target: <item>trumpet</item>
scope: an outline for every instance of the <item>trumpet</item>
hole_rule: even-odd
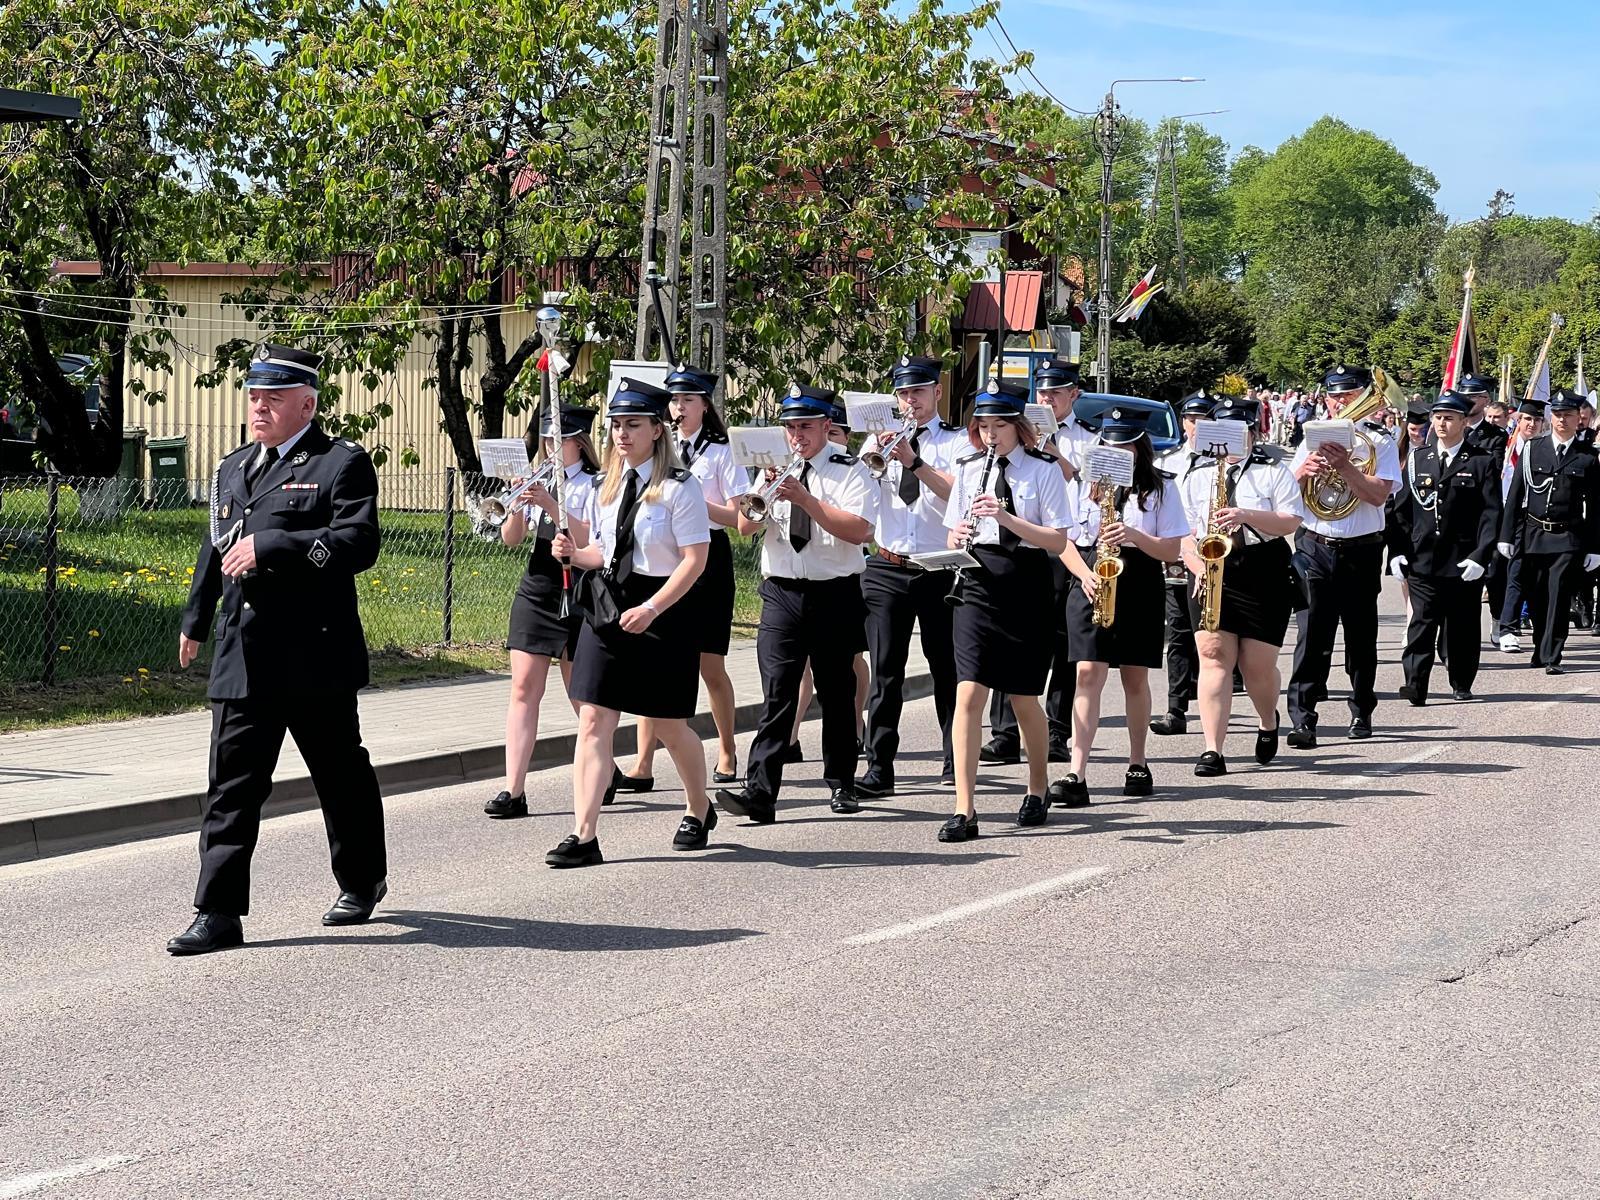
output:
[[[1118,578],[1125,568],[1118,549],[1107,544],[1103,534],[1104,530],[1119,519],[1115,485],[1108,479],[1100,479],[1100,527],[1103,533],[1096,546],[1096,557],[1093,568],[1098,584],[1092,603],[1092,624],[1100,628],[1107,628],[1114,624]]]
[[[786,480],[797,475],[804,466],[805,460],[798,452],[791,460],[760,492],[747,494],[738,498],[736,502],[740,512],[747,520],[757,523],[767,521],[778,490]]]
[[[1220,625],[1223,579],[1226,559],[1233,547],[1233,539],[1221,530],[1217,516],[1218,511],[1228,505],[1227,457],[1219,456],[1216,460],[1217,479],[1205,535],[1197,541],[1197,553],[1203,564],[1200,599],[1200,630],[1207,632],[1216,632]]]
[[[906,438],[914,434],[918,426],[915,418],[907,416],[901,430],[876,450],[865,452],[860,455],[860,460],[874,479],[881,479],[887,474],[889,457]]]
[[[554,477],[557,459],[548,456],[531,475],[520,483],[509,486],[499,494],[485,499],[480,503],[480,511],[486,523],[495,527],[503,525],[518,505],[534,487],[547,485]]]
[[[984,494],[997,457],[996,446],[990,445],[975,493],[963,517],[963,523],[970,523],[973,519],[973,507],[978,497]],[[964,579],[965,567],[958,567],[955,571],[951,588],[944,600],[949,607],[956,608],[963,606],[966,602],[962,593]],[[970,551],[975,534],[975,530],[962,540],[961,550]]]

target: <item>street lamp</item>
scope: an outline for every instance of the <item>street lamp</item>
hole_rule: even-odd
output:
[[[1096,368],[1097,385],[1102,392],[1109,390],[1110,297],[1109,292],[1111,230],[1112,170],[1120,139],[1114,90],[1119,83],[1192,83],[1205,81],[1198,77],[1170,77],[1172,78],[1120,79],[1112,81],[1096,116],[1095,135],[1102,157],[1099,287],[1097,306],[1098,330]]]
[[[1181,208],[1179,199],[1175,157],[1175,126],[1168,128],[1165,150],[1172,188],[1175,230],[1175,251],[1178,264],[1180,291],[1187,291],[1187,278],[1181,221]],[[1231,111],[1224,109],[1180,114],[1162,119],[1164,124],[1169,121],[1176,122],[1191,118],[1222,114]],[[1156,171],[1157,191],[1159,186],[1160,163],[1158,158]],[[1152,218],[1156,215],[1153,209]]]

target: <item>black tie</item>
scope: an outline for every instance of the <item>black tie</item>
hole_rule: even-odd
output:
[[[789,542],[796,553],[802,552],[811,539],[813,530],[813,522],[811,516],[791,501],[789,525]],[[808,481],[813,466],[807,461],[800,474],[799,479],[800,486],[809,492]]]
[[[618,511],[614,547],[609,570],[618,584],[624,583],[633,571],[634,523],[635,512],[638,506],[638,472],[631,468],[626,472],[621,504]]]
[[[247,483],[252,490],[257,482],[267,473],[280,456],[278,447],[268,447],[265,456],[259,460],[248,476]]]
[[[1227,474],[1226,496],[1230,507],[1234,505],[1240,468],[1237,463],[1228,467]]]
[[[688,440],[682,440],[679,444],[679,451],[681,460],[686,467],[691,465],[694,457],[694,451],[693,444]]]
[[[1564,461],[1564,457],[1568,446],[1564,444],[1558,447],[1557,454],[1558,464]]]
[[[1005,472],[1009,462],[1007,456],[999,456],[996,461],[996,478],[994,490],[995,497],[1000,503],[1002,509],[1009,513],[1013,511],[1012,492]],[[1019,535],[1002,525],[999,530],[999,546],[1004,549],[1013,549],[1020,543]]]
[[[898,485],[898,497],[908,507],[915,504],[920,494],[920,482],[911,466],[903,466]],[[910,440],[914,461],[918,454],[923,430],[919,428]]]

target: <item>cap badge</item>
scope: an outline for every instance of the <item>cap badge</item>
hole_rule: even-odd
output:
[[[257,361],[267,361],[270,356],[270,352],[267,346],[263,344],[257,348],[253,358]]]
[[[900,361],[900,366],[905,367],[911,365],[911,359],[909,355],[903,355]]]
[[[1113,420],[1120,420],[1123,415],[1121,409],[1113,409],[1110,414]]]

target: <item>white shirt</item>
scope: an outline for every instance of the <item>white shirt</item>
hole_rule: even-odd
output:
[[[285,440],[276,448],[278,460],[286,459],[295,445],[311,427],[312,422],[308,422],[295,433]],[[257,455],[253,457],[250,470],[254,471],[265,462],[270,448],[263,445],[259,450]]]
[[[561,502],[568,515],[586,523],[590,521],[592,496],[599,476],[585,470],[582,461],[564,467],[564,481],[561,491]],[[541,508],[530,503],[523,506],[523,514],[535,531],[535,536],[553,540],[555,528]]]
[[[1243,463],[1232,463],[1223,469],[1238,470],[1231,506],[1246,509],[1288,513],[1304,518],[1305,512],[1299,486],[1292,474],[1281,462],[1247,461]],[[1214,459],[1202,458],[1193,471],[1188,473],[1179,487],[1190,533],[1198,538],[1206,532],[1215,496],[1216,482]],[[1263,541],[1273,536],[1256,530]]]
[[[691,460],[686,465],[701,487],[705,502],[725,506],[748,491],[748,473],[735,462],[729,444],[717,442],[708,442],[691,451]]]
[[[879,498],[875,537],[878,546],[900,556],[946,549],[945,519],[948,504],[920,479],[917,501],[909,507],[899,499],[898,488],[907,468],[891,457],[885,476],[876,482]],[[964,429],[947,427],[936,418],[919,430],[917,453],[928,466],[941,473],[953,475],[956,459],[971,449]],[[864,450],[876,450],[881,442],[874,434],[864,446]]]
[[[663,480],[659,499],[653,504],[644,498],[653,472],[653,460],[648,460],[637,469],[639,502],[634,512],[633,572],[656,577],[669,576],[681,561],[681,548],[709,542],[709,519],[700,485],[693,477],[682,480],[671,478]],[[601,486],[597,481],[590,495],[589,520],[592,543],[600,549],[603,563],[608,565],[616,542],[616,525],[626,487],[626,471],[612,500],[603,503]]]
[[[1204,456],[1197,455],[1190,443],[1186,442],[1178,447],[1156,457],[1157,464],[1160,469],[1174,476],[1174,481],[1181,491],[1186,478],[1197,462],[1203,462]]]
[[[1066,486],[1057,461],[1019,445],[1006,456],[1005,477],[1011,492],[1011,512],[1020,519],[1036,525],[1066,531],[1074,520]],[[999,471],[998,460],[981,493],[978,489],[988,455],[985,451],[964,456],[956,463],[954,486],[944,520],[947,529],[958,528],[977,495],[994,495]],[[992,546],[1000,545],[1000,528],[997,519],[987,518],[978,523],[974,544]]]
[[[1162,489],[1147,499],[1148,509],[1141,509],[1137,496],[1130,490],[1119,509],[1123,524],[1130,529],[1142,531],[1155,538],[1182,537],[1189,532],[1188,521],[1181,496],[1174,482],[1162,476]],[[1100,503],[1091,498],[1092,481],[1080,475],[1070,486],[1075,519],[1068,536],[1081,548],[1098,542],[1100,527]]]
[[[1056,454],[1067,461],[1077,473],[1081,474],[1088,449],[1097,444],[1097,434],[1081,425],[1073,414],[1069,413],[1055,434],[1053,441]]]
[[[795,551],[789,539],[792,503],[778,500],[771,506],[762,537],[761,565],[764,577],[816,580],[837,578],[861,573],[866,565],[862,545],[837,539],[813,518],[810,538],[801,551]],[[859,461],[829,441],[811,460],[807,489],[827,505],[876,523],[879,513],[879,488]]]
[[[1359,502],[1353,511],[1338,521],[1326,521],[1307,508],[1303,509],[1303,527],[1327,537],[1342,538],[1356,537],[1382,531],[1385,526],[1384,505]],[[1372,441],[1376,455],[1375,477],[1389,483],[1389,495],[1397,493],[1400,487],[1400,470],[1398,450],[1393,438],[1363,422],[1357,424],[1357,430]],[[1305,462],[1310,452],[1309,445],[1301,443],[1290,466],[1291,473]]]

